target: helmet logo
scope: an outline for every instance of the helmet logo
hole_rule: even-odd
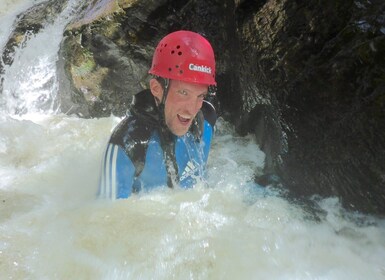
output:
[[[195,71],[211,74],[212,72],[212,71],[211,67],[206,66],[202,65],[196,65],[192,63],[190,63],[189,66],[189,70],[194,71]]]

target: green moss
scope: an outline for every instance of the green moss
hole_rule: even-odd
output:
[[[84,49],[82,53],[79,53],[78,58],[77,60],[76,58],[76,63],[73,64],[71,68],[72,68],[72,74],[76,76],[82,76],[86,75],[94,70],[96,66],[96,63],[94,59],[93,55],[89,50],[85,49]]]

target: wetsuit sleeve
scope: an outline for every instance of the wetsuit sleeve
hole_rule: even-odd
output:
[[[126,198],[130,196],[132,192],[132,187],[134,179],[135,168],[132,162],[121,147],[115,144],[110,143],[107,147],[103,160],[102,167],[100,182],[99,187],[99,197],[102,198],[113,199]]]

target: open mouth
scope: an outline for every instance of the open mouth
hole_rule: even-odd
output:
[[[177,116],[179,121],[183,124],[186,125],[190,123],[191,118],[187,117],[184,117],[178,114]]]

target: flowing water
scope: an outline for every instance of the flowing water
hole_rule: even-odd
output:
[[[385,279],[385,221],[381,218],[345,212],[336,198],[314,199],[313,203],[319,207],[319,211],[310,213],[303,207],[287,199],[277,190],[261,187],[253,183],[253,174],[263,168],[264,156],[251,136],[239,137],[225,120],[220,119],[209,160],[209,176],[206,183],[189,190],[170,190],[166,188],[133,196],[129,199],[110,202],[95,199],[101,157],[110,133],[120,119],[116,117],[86,120],[56,112],[57,81],[55,67],[62,31],[66,23],[77,10],[77,1],[70,1],[67,7],[54,23],[48,25],[35,36],[27,37],[24,47],[16,51],[13,64],[2,73],[3,87],[0,99],[0,279]],[[6,43],[16,15],[30,6],[43,1],[21,0],[0,0],[0,49]]]

